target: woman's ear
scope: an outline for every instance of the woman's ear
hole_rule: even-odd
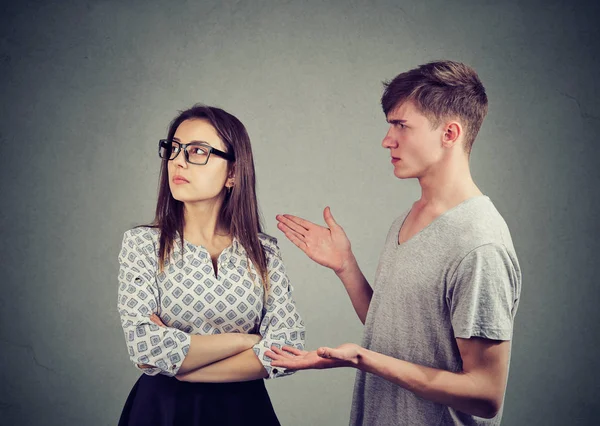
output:
[[[229,169],[227,179],[225,185],[227,188],[231,188],[234,186],[235,180],[235,165],[232,165]]]

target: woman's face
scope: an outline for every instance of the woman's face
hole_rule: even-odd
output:
[[[226,185],[231,186],[232,180],[228,174],[229,170],[228,161],[212,153],[205,165],[198,165],[187,163],[182,149],[175,159],[168,161],[168,176],[171,193],[176,200],[186,203],[192,203],[217,199],[222,194]],[[181,122],[174,135],[173,140],[182,144],[187,144],[195,142],[227,152],[226,146],[218,135],[216,130],[208,121],[201,119],[192,119]]]

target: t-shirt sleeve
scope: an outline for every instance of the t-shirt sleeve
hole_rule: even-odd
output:
[[[446,297],[450,312],[452,325],[455,337],[465,338],[476,337],[498,340],[511,340],[512,336],[514,314],[518,303],[520,288],[520,273],[518,268],[505,247],[499,244],[487,244],[474,249],[464,257],[458,265],[450,281]]]

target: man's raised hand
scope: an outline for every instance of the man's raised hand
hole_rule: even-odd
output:
[[[309,258],[323,266],[328,267],[338,274],[344,270],[354,260],[349,239],[341,226],[337,224],[332,215],[329,207],[326,207],[323,213],[324,219],[328,227],[324,227],[295,216],[286,214],[276,216],[278,223],[278,228],[284,233],[287,238],[304,252]]]

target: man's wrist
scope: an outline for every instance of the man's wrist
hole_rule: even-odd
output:
[[[365,348],[361,347],[360,346],[357,352],[357,362],[355,366],[353,366],[357,369],[364,371],[366,370],[368,362],[368,354],[369,350]]]
[[[351,275],[358,269],[358,265],[355,257],[351,251],[348,257],[343,263],[342,269],[341,267],[340,270],[334,271],[339,278],[343,280],[345,276]]]

